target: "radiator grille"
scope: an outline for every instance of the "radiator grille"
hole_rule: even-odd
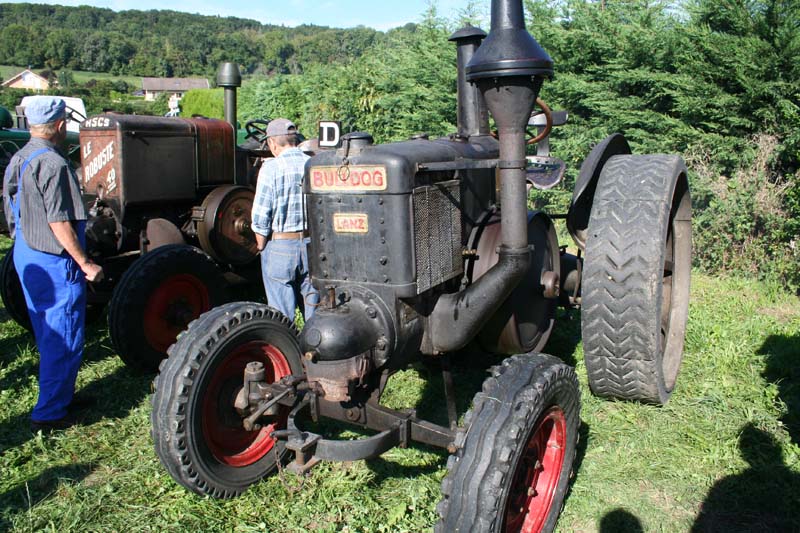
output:
[[[463,269],[462,252],[462,228],[460,210],[460,191],[459,182],[454,180],[416,188],[413,192],[416,276],[418,294],[462,273]]]

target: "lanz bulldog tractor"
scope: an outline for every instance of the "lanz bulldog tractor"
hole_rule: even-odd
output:
[[[493,0],[491,34],[469,27],[453,34],[459,58],[458,132],[444,139],[415,138],[402,142],[375,146],[367,133],[347,134],[340,149],[319,153],[307,163],[304,187],[311,240],[309,255],[313,282],[323,295],[323,303],[299,334],[291,320],[266,305],[239,302],[217,307],[193,322],[171,347],[155,383],[151,432],[159,459],[177,482],[198,494],[232,498],[263,477],[275,473],[290,453],[294,459],[286,468],[303,474],[321,460],[349,461],[374,457],[393,447],[424,442],[450,451],[436,531],[549,531],[554,528],[567,490],[578,438],[580,389],[573,368],[541,352],[551,332],[559,299],[567,305],[582,305],[583,342],[591,389],[598,395],[663,404],[670,398],[681,362],[688,305],[691,244],[691,207],[685,165],[678,155],[632,155],[622,135],[613,135],[595,147],[581,169],[566,223],[585,259],[560,250],[550,215],[527,210],[526,176],[539,186],[551,185],[564,166],[539,142],[539,154],[526,159],[526,130],[530,121],[542,125],[541,140],[561,115],[548,110],[530,119],[542,82],[553,74],[553,61],[525,29],[521,0]],[[390,376],[421,357],[442,360],[449,428],[420,419],[413,412],[388,409],[379,402]],[[509,356],[493,369],[459,428],[448,359],[471,349]],[[307,420],[332,419],[378,432],[360,440],[334,440],[308,430]],[[490,132],[487,107],[497,125],[497,139]]]
[[[261,158],[271,155],[261,146],[266,120],[249,122],[246,128],[252,140],[236,146],[236,89],[242,82],[237,66],[227,63],[221,66],[217,84],[226,88],[225,109],[226,120],[199,118],[169,118],[106,113],[83,120],[80,132],[81,178],[89,213],[87,225],[87,252],[104,268],[107,278],[88,293],[89,317],[109,306],[109,333],[119,355],[128,366],[145,371],[155,371],[181,329],[203,312],[231,300],[238,287],[257,293],[263,290],[254,235],[249,228],[257,166]],[[2,263],[2,297],[15,319],[24,325],[28,317],[10,252]]]

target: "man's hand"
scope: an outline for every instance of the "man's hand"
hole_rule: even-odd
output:
[[[267,237],[258,233],[254,233],[256,240],[258,252],[263,251],[267,243],[268,239]]]
[[[88,261],[80,266],[85,275],[88,282],[99,282],[103,280],[104,275],[102,267],[99,265],[90,261]]]
[[[70,221],[64,221],[62,222],[51,222],[49,225],[57,239],[67,252],[78,264],[89,282],[99,282],[104,278],[102,267],[91,261],[82,247]]]

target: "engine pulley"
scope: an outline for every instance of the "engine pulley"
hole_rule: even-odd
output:
[[[477,337],[479,344],[489,352],[511,354],[542,350],[549,337],[554,321],[560,284],[559,275],[560,266],[558,243],[555,228],[549,217],[544,212],[528,212],[528,242],[532,249],[532,261],[525,277],[494,315],[490,317]],[[490,213],[484,215],[483,222],[477,226],[470,237],[469,248],[476,251],[475,257],[469,260],[467,267],[468,276],[473,283],[498,262],[497,249],[501,242],[500,213]]]
[[[203,201],[201,215],[197,220],[197,234],[202,249],[220,263],[241,266],[249,263],[257,257],[258,252],[254,234],[251,228],[251,214],[255,193],[247,187],[235,186],[222,186],[213,190]]]

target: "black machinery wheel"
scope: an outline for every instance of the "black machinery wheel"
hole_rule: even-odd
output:
[[[27,330],[32,332],[32,327],[23,290],[13,261],[13,247],[5,255],[0,263],[0,296],[8,314],[15,322]]]
[[[609,159],[601,173],[589,221],[582,289],[582,331],[585,359],[590,387],[596,395],[665,405],[673,391],[682,359],[687,318],[691,267],[691,202],[685,165],[680,157],[663,155],[619,155]]]
[[[465,531],[485,533],[553,531],[567,491],[578,439],[580,396],[577,378],[572,368],[552,356],[540,353],[512,356],[491,370],[492,375],[484,382],[482,391],[477,394],[454,443],[458,451],[448,459],[448,473],[442,483],[443,500],[436,506],[441,519],[434,529],[438,533]]]
[[[0,263],[0,297],[9,316],[18,324],[32,333],[32,327],[23,291],[13,260],[13,247],[5,255]],[[102,303],[87,303],[85,318],[87,324],[94,322],[102,316],[106,305]]]
[[[276,470],[278,461],[284,459],[285,445],[271,437],[272,432],[285,426],[288,414],[288,407],[273,418],[271,423],[253,431],[246,431],[234,406],[234,399],[242,386],[245,366],[252,361],[261,361],[265,366],[268,383],[289,375],[302,373],[301,355],[295,325],[278,311],[263,304],[236,302],[216,308],[194,321],[169,350],[169,356],[163,363],[156,379],[151,418],[152,436],[160,461],[178,483],[199,494],[222,498],[234,497],[260,479]]]
[[[159,247],[137,259],[126,271],[115,288],[109,306],[109,328],[111,339],[121,359],[130,367],[143,372],[155,372],[170,346],[191,321],[212,308],[223,303],[225,299],[225,281],[216,263],[199,248],[183,244],[173,244]]]

